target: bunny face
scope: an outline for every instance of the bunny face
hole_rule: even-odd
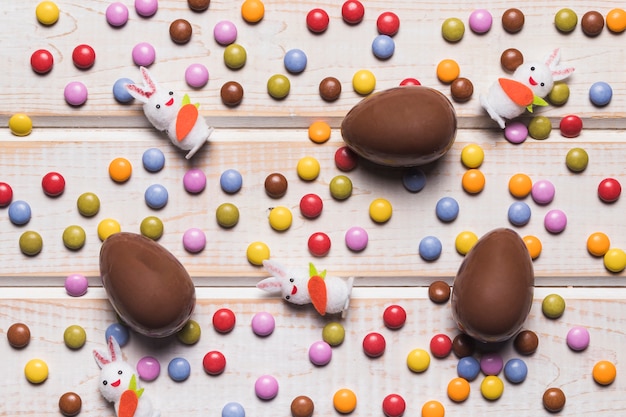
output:
[[[128,363],[116,361],[106,365],[101,370],[99,390],[104,398],[110,402],[117,402],[124,391],[128,389],[134,370]]]
[[[149,98],[148,101],[144,103],[144,113],[153,126],[157,129],[161,131],[167,130],[173,120],[176,120],[177,114],[180,107],[181,99],[172,91],[160,91],[156,90]]]
[[[528,86],[533,92],[535,96],[544,97],[549,94],[554,84],[552,70],[545,64],[538,62],[533,62],[520,65],[513,74],[514,79]]]
[[[305,271],[289,271],[277,262],[267,260],[262,263],[266,270],[274,276],[264,279],[257,284],[257,288],[273,293],[280,293],[282,298],[293,304],[302,305],[311,303],[311,299],[307,289],[307,285],[309,278],[309,274]]]

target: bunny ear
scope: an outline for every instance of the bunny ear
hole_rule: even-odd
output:
[[[558,64],[560,60],[560,49],[556,48],[553,52],[546,57],[544,62],[550,69],[554,70]]]
[[[144,103],[148,102],[150,96],[154,93],[145,91],[141,88],[135,84],[126,84],[125,86],[130,95],[136,99]]]
[[[558,68],[552,71],[553,79],[555,81],[559,81],[564,79],[568,77],[574,72],[575,68],[571,67],[566,68],[558,67]]]
[[[275,277],[284,278],[288,277],[287,276],[287,272],[283,266],[279,263],[274,261],[268,260],[264,260],[263,263],[264,269]]]
[[[110,355],[111,361],[112,362],[119,360],[123,359],[122,358],[121,350],[119,344],[115,338],[114,336],[110,336],[108,340],[108,347]]]
[[[257,288],[266,291],[270,293],[276,293],[281,292],[282,288],[282,286],[281,281],[274,277],[264,279],[258,283],[257,284]]]
[[[100,368],[101,368],[105,365],[111,363],[111,362],[103,352],[96,350],[93,351],[94,358],[99,367]]]
[[[146,67],[141,66],[140,69],[141,74],[144,81],[145,86],[148,87],[150,94],[154,93],[156,90],[156,83],[155,83]]]

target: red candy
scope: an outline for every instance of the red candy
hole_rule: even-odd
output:
[[[31,55],[31,66],[34,71],[39,74],[44,74],[48,72],[52,69],[54,60],[52,54],[47,50],[43,49],[39,49]]]
[[[569,115],[562,118],[560,122],[560,129],[562,136],[569,138],[573,138],[578,136],[582,130],[583,126],[583,123],[581,118],[575,115]]]
[[[382,356],[385,350],[386,346],[386,342],[384,336],[379,333],[373,332],[366,335],[362,343],[365,354],[370,357],[374,358]]]
[[[42,187],[45,194],[49,196],[54,197],[61,195],[63,193],[65,186],[65,182],[64,177],[60,174],[56,172],[49,172],[43,177],[42,182]]]
[[[233,330],[235,326],[236,320],[235,314],[231,310],[227,308],[221,308],[215,312],[212,319],[215,330],[221,333],[227,333]]]
[[[405,78],[400,82],[400,86],[411,86],[409,85],[418,86],[422,84],[416,79],[414,78]]]
[[[0,207],[4,207],[9,205],[12,201],[13,193],[12,189],[10,185],[4,182],[0,182]]]
[[[443,358],[447,357],[450,353],[452,349],[452,341],[448,335],[442,334],[437,334],[431,339],[430,346],[431,353],[438,358]]]
[[[345,172],[353,170],[357,165],[358,161],[358,157],[355,152],[346,146],[341,146],[343,147],[338,148],[334,156],[335,164],[338,169]]]
[[[319,33],[323,32],[327,29],[329,22],[329,17],[326,11],[322,9],[317,8],[311,10],[307,15],[306,20],[307,26],[310,31],[315,33]]]
[[[321,213],[323,208],[323,202],[321,198],[316,194],[311,193],[303,196],[300,202],[300,210],[302,215],[307,218],[314,218],[318,217]]]
[[[391,12],[384,12],[378,17],[377,22],[377,28],[379,33],[390,36],[394,36],[398,32],[400,24],[399,17],[395,13]]]
[[[606,178],[601,181],[598,187],[598,195],[601,200],[607,203],[612,203],[618,200],[621,193],[621,185],[616,179],[612,178]]]
[[[210,375],[217,375],[221,374],[224,370],[226,365],[226,360],[224,356],[221,352],[217,351],[210,351],[204,356],[203,361],[203,367],[206,373]]]
[[[94,49],[90,46],[85,44],[81,44],[76,47],[73,51],[72,56],[73,61],[76,67],[82,69],[87,69],[93,66],[95,59],[95,53]]]
[[[330,250],[331,244],[330,237],[326,234],[321,232],[317,232],[312,234],[309,238],[308,243],[308,247],[310,252],[313,256],[322,257],[328,254]]]
[[[360,1],[356,0],[348,0],[343,4],[342,9],[342,16],[345,22],[352,24],[356,24],[362,21],[364,14],[364,6]]]
[[[385,310],[383,314],[383,321],[386,327],[393,330],[401,328],[405,324],[407,315],[403,307],[396,305],[389,305]]]
[[[406,407],[406,403],[402,396],[395,394],[389,394],[383,399],[382,408],[384,413],[386,417],[400,417],[404,414]]]

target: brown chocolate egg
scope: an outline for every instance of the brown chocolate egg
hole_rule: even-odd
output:
[[[489,232],[479,240],[467,254],[460,267],[454,280],[451,298],[452,314],[460,330],[481,342],[501,342],[513,337],[520,330],[528,315],[533,301],[534,283],[533,265],[528,250],[519,235],[514,230],[501,228]]]
[[[395,167],[403,167],[424,165],[439,159],[449,150],[454,142],[457,128],[456,114],[453,105],[443,94],[436,90],[425,86],[402,86],[379,92],[368,96],[352,108],[345,117],[341,126],[341,132],[346,145],[360,156],[377,164]]]
[[[100,272],[103,286],[112,305],[122,320],[136,332],[152,337],[165,337],[179,331],[189,319],[194,309],[196,300],[194,284],[185,268],[172,253],[153,240],[135,233],[120,232],[109,236],[102,245],[100,253]]]

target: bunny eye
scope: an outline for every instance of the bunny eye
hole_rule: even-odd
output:
[[[105,380],[101,382],[103,383],[103,385],[105,386],[109,383],[107,382],[109,381]]]
[[[122,370],[118,370],[118,375],[122,375],[123,371]]]
[[[545,83],[543,82],[539,84],[543,87],[544,85],[545,87]]]
[[[531,66],[530,69],[531,71],[535,71],[535,67],[533,66]]]
[[[290,296],[288,295],[284,297],[286,298],[284,299],[289,300],[290,298]]]
[[[295,280],[294,278],[290,278],[289,281],[293,283]]]
[[[169,91],[168,95],[169,94],[171,96],[175,93],[173,91]]]
[[[159,105],[161,104],[157,104],[156,107],[156,109],[160,109],[161,106]]]

